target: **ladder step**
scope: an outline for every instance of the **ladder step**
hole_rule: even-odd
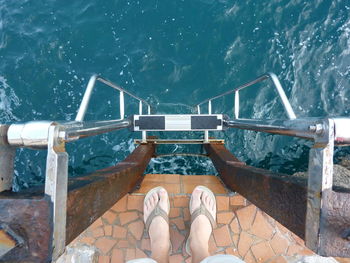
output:
[[[147,138],[147,143],[162,144],[203,144],[207,143],[224,144],[224,140],[222,139],[210,139],[206,142],[205,143],[204,139],[161,139]],[[135,139],[134,142],[136,144],[140,144],[145,143],[140,139]]]
[[[205,130],[211,131],[215,130],[216,131],[223,129],[223,114],[195,115],[182,115],[133,115],[133,127],[134,131],[207,131]]]

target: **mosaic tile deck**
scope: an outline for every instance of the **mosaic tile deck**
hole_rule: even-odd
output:
[[[217,177],[205,175],[200,176],[161,175],[148,174],[145,178],[139,190],[122,198],[108,211],[70,244],[70,247],[85,245],[95,247],[99,252],[99,263],[121,263],[133,258],[149,257],[151,253],[148,234],[144,231],[143,214],[143,200],[146,192],[153,187],[161,185],[166,188],[169,194],[171,206],[170,219],[170,231],[172,246],[171,263],[191,262],[190,256],[185,253],[183,247],[185,239],[188,234],[190,225],[190,216],[188,206],[190,194],[196,185],[201,184],[210,188],[216,195],[218,208],[217,219],[218,226],[213,232],[209,246],[211,254],[230,254],[235,255],[249,263],[258,262],[288,262],[292,260],[298,255],[313,255],[313,252],[306,248],[302,240],[249,202],[239,194],[229,194]]]

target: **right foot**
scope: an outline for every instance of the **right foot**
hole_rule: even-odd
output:
[[[209,247],[209,239],[212,231],[212,227],[210,222],[207,216],[203,215],[198,215],[194,220],[191,225],[190,236],[190,247],[192,255],[203,255],[201,257],[205,258],[205,257],[209,256],[208,245]],[[213,200],[209,194],[198,187],[196,187],[192,194],[190,210],[191,214],[200,207],[201,203],[205,206],[214,219],[216,218],[216,200]]]

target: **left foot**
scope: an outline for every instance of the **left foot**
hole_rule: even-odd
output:
[[[160,262],[164,262],[164,255],[169,256],[170,243],[169,224],[162,216],[155,216],[152,220],[149,229],[149,234],[151,242],[152,256],[156,261]],[[152,194],[144,204],[144,222],[147,222],[148,217],[149,217],[154,209],[158,206],[168,215],[169,213],[169,199],[167,191],[163,188],[160,188],[160,190]]]

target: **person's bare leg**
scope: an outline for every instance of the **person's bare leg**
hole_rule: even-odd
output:
[[[152,258],[159,263],[169,263],[170,236],[169,231],[169,226],[167,222],[161,217],[157,215],[152,221],[149,228],[149,233],[151,244]],[[146,219],[153,210],[159,201],[160,206],[165,212],[169,213],[168,204],[168,193],[164,190],[160,190],[159,193],[155,193],[149,198],[145,204],[144,209],[144,218]]]
[[[212,230],[212,228],[209,219],[203,215],[199,215],[192,223],[190,231],[190,246],[192,257],[192,263],[198,263],[208,256],[210,256],[209,251],[209,240]],[[201,200],[208,210],[213,216],[215,219],[215,201],[210,198],[207,193],[197,188],[195,188],[192,194],[192,202],[191,206],[192,210],[191,213],[200,206]]]

